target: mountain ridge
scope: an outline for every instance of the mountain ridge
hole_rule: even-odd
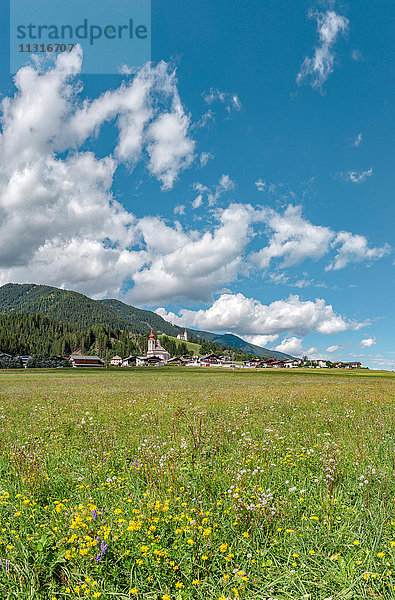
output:
[[[18,313],[27,314],[36,313],[51,317],[65,323],[83,328],[100,324],[121,329],[126,329],[134,333],[145,335],[152,329],[157,333],[176,337],[184,328],[170,323],[154,312],[129,305],[115,299],[94,300],[83,294],[77,292],[39,284],[19,284],[9,283],[0,287],[0,314],[7,314]],[[291,356],[286,354],[254,345],[233,334],[220,334],[187,328],[188,335],[193,338],[210,341],[243,351],[261,357],[285,359]]]

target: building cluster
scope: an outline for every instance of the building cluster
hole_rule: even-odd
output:
[[[297,368],[301,367],[306,368],[337,368],[352,369],[361,368],[361,363],[357,361],[351,362],[333,362],[321,359],[315,360],[308,360],[296,358],[292,359],[286,359],[282,360],[273,358],[264,359],[260,358],[255,358],[250,360],[244,361],[243,366],[249,368]]]
[[[296,368],[300,367],[311,368],[337,368],[352,369],[361,368],[361,362],[333,362],[322,360],[317,360],[305,361],[302,359],[286,359],[282,360],[273,358],[255,358],[244,361],[242,364],[234,362],[227,356],[222,356],[215,353],[207,354],[203,356],[184,357],[184,356],[171,358],[169,354],[156,342],[158,345],[148,351],[146,356],[130,356],[124,359],[118,356],[113,357],[109,363],[113,366],[142,366],[149,365],[161,366],[168,365],[195,367],[220,367],[243,368]]]
[[[176,366],[199,367],[213,367],[215,366],[230,367],[240,366],[226,356],[219,356],[214,353],[207,354],[203,356],[184,356],[170,357],[169,353],[159,345],[151,350],[149,349],[146,356],[130,356],[125,359],[115,355],[110,361],[111,366],[121,366],[125,367],[132,366],[148,366],[152,365],[157,366]]]
[[[141,356],[133,355],[123,358],[117,355],[111,358],[109,362],[111,366],[118,367],[145,366],[163,366],[212,367],[249,368],[296,368],[300,367],[313,368],[337,368],[352,369],[361,368],[361,362],[332,362],[324,360],[312,360],[293,358],[288,359],[262,358],[256,357],[246,360],[242,364],[236,363],[227,356],[220,356],[213,352],[200,357],[196,355],[192,356],[171,357],[169,353],[155,337],[152,330],[148,342],[147,354]],[[105,367],[105,361],[97,356],[88,356],[73,354],[67,359],[72,367],[78,368],[91,367]],[[18,356],[17,359],[21,361],[22,366],[26,367],[30,356]],[[11,360],[15,357],[0,352],[0,360]],[[177,336],[178,340],[188,341],[186,328],[184,333]]]

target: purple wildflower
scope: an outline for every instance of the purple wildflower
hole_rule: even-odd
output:
[[[97,521],[98,513],[96,509],[95,509],[92,511],[91,511],[95,524]]]
[[[103,557],[105,554],[108,548],[108,544],[105,544],[104,540],[101,544],[100,548],[100,552],[96,555],[96,562],[100,562]]]
[[[7,559],[6,559],[5,564],[5,571],[8,576],[9,571],[10,563],[11,562]]]

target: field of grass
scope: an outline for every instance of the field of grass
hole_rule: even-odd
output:
[[[0,599],[73,600],[83,598],[156,600],[295,599],[395,599],[395,431],[394,424],[395,376],[370,373],[267,371],[257,372],[163,369],[80,372],[75,370],[0,372]]]
[[[178,346],[182,344],[183,343],[187,346],[188,350],[192,350],[194,353],[198,355],[201,347],[199,344],[191,342],[186,342],[175,337],[170,336],[166,336],[167,338],[176,342]],[[164,336],[158,336],[160,340]]]

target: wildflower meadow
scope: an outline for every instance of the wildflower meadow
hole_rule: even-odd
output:
[[[296,599],[327,600],[363,598],[395,599],[395,530],[394,425],[395,375],[370,372],[256,371],[190,370],[174,368],[80,371],[68,369],[0,372],[0,599],[75,600],[83,598],[161,600]]]

